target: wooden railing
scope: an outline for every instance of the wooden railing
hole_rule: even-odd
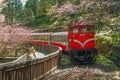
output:
[[[57,47],[48,45],[34,44],[36,43],[30,45],[36,48],[35,49],[40,51],[41,50],[45,52],[46,49],[46,52],[49,52],[49,56],[48,54],[46,57],[38,59],[31,60],[27,61],[17,64],[11,64],[4,66],[0,67],[0,80],[39,80],[46,76],[47,75],[52,71],[56,69],[57,67],[60,54],[61,49]]]
[[[17,64],[23,62],[25,62],[27,58],[27,54],[25,54],[21,56],[15,60],[10,62],[2,63],[0,65],[1,67],[6,65]]]

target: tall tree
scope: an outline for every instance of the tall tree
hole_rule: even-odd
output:
[[[17,22],[19,19],[19,14],[20,16],[19,12],[20,13],[22,9],[22,4],[20,0],[9,0],[9,2],[8,2],[6,7],[2,9],[2,13],[4,13],[6,18],[6,22],[9,24],[11,24]]]
[[[39,13],[37,12],[39,12],[38,7],[39,0],[28,0],[26,3],[25,8],[33,11],[35,18],[36,19],[37,18]]]
[[[38,16],[38,5],[39,1],[38,0],[34,0],[34,6],[35,4],[34,9],[34,15],[36,19]]]

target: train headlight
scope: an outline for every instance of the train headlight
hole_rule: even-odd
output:
[[[73,35],[73,38],[75,38],[75,35]]]

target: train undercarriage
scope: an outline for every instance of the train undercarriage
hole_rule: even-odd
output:
[[[93,63],[95,59],[98,55],[97,49],[95,48],[90,48],[92,49],[88,49],[78,50],[79,49],[70,50],[69,52],[71,60],[71,63],[74,64],[80,64],[89,63]]]

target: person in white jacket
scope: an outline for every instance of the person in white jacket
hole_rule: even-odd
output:
[[[32,47],[28,49],[28,57],[30,57],[31,53],[34,57],[35,58],[36,58],[35,51],[34,47]]]

